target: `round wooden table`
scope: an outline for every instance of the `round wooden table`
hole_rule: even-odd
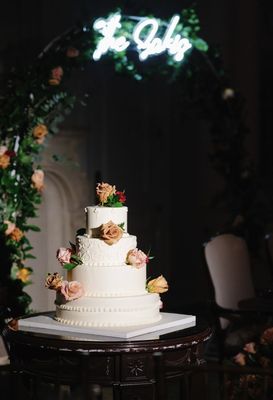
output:
[[[80,335],[68,333],[51,334],[35,331],[31,332],[20,329],[15,320],[6,327],[2,333],[9,348],[11,367],[20,372],[28,383],[25,385],[29,391],[29,399],[43,399],[42,395],[36,394],[43,389],[43,382],[48,386],[53,385],[57,400],[63,398],[61,394],[64,385],[68,385],[73,399],[89,399],[89,388],[94,383],[111,390],[111,399],[118,400],[151,400],[159,398],[156,394],[156,382],[158,375],[155,361],[156,355],[161,354],[164,361],[164,381],[168,382],[182,376],[185,366],[202,364],[204,360],[204,344],[212,337],[212,329],[205,320],[197,318],[196,325],[192,327],[159,336],[155,333],[149,340],[143,340],[139,337],[128,339],[103,340],[99,337],[84,338]],[[79,388],[86,394],[78,398],[76,393]],[[52,312],[42,314],[51,316]]]

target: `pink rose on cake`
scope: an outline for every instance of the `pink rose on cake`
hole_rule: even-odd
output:
[[[76,281],[72,281],[68,282],[69,281],[63,281],[62,284],[60,291],[67,301],[75,300],[76,299],[82,297],[84,294],[84,290],[80,282]]]
[[[61,265],[63,265],[67,263],[70,263],[71,259],[71,257],[74,253],[72,249],[70,248],[64,248],[62,247],[58,249],[57,252],[56,256]]]
[[[100,230],[100,238],[103,239],[106,244],[111,245],[118,242],[121,238],[123,234],[123,232],[122,228],[118,225],[115,224],[111,221],[107,222],[109,223],[103,224],[101,225]]]
[[[131,265],[139,269],[140,268],[144,267],[148,262],[149,261],[149,257],[142,251],[136,248],[135,249],[129,250],[128,254],[127,252],[126,263],[129,265]]]
[[[148,281],[147,285],[147,289],[149,293],[163,293],[168,291],[168,284],[166,280],[163,276],[164,275],[160,275],[160,276],[156,278],[149,281]]]

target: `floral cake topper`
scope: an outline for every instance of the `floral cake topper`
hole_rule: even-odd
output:
[[[115,185],[111,185],[107,183],[102,182],[97,184],[96,188],[96,192],[99,202],[100,206],[113,207],[122,207],[124,204],[126,200],[125,191],[117,191]]]

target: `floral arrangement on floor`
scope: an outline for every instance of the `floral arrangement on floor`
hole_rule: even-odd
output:
[[[266,400],[273,399],[273,325],[263,330],[262,332],[256,340],[245,344],[239,353],[238,353],[232,358],[231,362],[244,368],[244,367],[257,368],[257,371],[262,370],[260,371],[266,370],[271,371],[267,384],[268,385],[267,390],[268,396]],[[262,395],[264,379],[264,375],[257,373],[250,372],[239,376],[230,376],[229,384],[230,388],[230,400],[237,400],[244,399],[248,400],[257,399],[255,400],[264,399]]]

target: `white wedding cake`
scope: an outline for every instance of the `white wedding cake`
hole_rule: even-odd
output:
[[[60,248],[57,252],[57,258],[67,271],[67,281],[57,273],[49,274],[46,279],[46,287],[56,290],[56,308],[55,319],[61,323],[77,326],[103,327],[126,326],[137,326],[156,322],[161,319],[160,310],[162,303],[159,294],[168,291],[168,284],[162,275],[147,282],[146,271],[150,257],[137,248],[137,238],[127,232],[127,222],[128,208],[122,204],[126,201],[124,192],[117,192],[114,186],[100,182],[97,186],[97,194],[100,201],[99,205],[86,207],[86,226],[85,233],[76,235],[76,245],[71,244],[71,248]]]

